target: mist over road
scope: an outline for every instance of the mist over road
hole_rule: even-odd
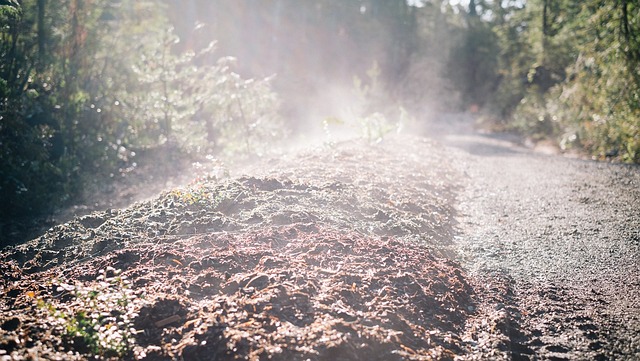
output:
[[[456,165],[464,176],[464,189],[459,196],[456,207],[460,233],[456,238],[459,258],[472,273],[500,278],[511,285],[512,292],[505,305],[513,330],[511,335],[513,357],[525,359],[636,359],[640,357],[640,187],[640,167],[627,165],[603,163],[537,153],[516,144],[508,136],[481,134],[473,131],[468,120],[458,119],[433,126],[428,133],[436,137],[450,148]]]

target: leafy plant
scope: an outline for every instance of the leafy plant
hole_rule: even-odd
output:
[[[47,2],[25,1],[19,6],[0,6],[0,198],[0,219],[50,212],[83,195],[89,185],[101,188],[112,179],[136,168],[140,154],[148,150],[166,154],[167,164],[179,157],[194,159],[208,154],[253,156],[266,153],[273,144],[285,135],[278,112],[279,100],[271,88],[271,79],[245,79],[234,71],[234,58],[215,56],[215,44],[193,50],[182,47],[168,20],[166,4],[153,1],[64,0],[55,6],[44,6]]]
[[[411,120],[409,114],[403,107],[388,101],[380,81],[381,71],[378,64],[375,60],[366,72],[367,76],[366,81],[355,75],[353,79],[353,91],[355,102],[343,111],[344,117],[330,116],[323,119],[323,128],[330,143],[334,141],[334,135],[332,129],[337,127],[349,128],[357,133],[369,143],[379,143],[388,133],[399,132],[407,122]]]
[[[180,203],[184,203],[188,205],[198,205],[210,208],[214,208],[224,200],[227,196],[222,192],[215,192],[213,191],[202,183],[198,183],[183,189],[173,189],[168,195],[168,197]]]
[[[137,296],[130,287],[129,282],[119,271],[109,266],[105,270],[101,270],[99,275],[95,282],[84,285],[80,283],[69,284],[55,279],[52,283],[58,293],[72,296],[71,301],[65,304],[50,302],[39,299],[38,306],[47,310],[53,316],[70,347],[80,352],[84,351],[98,356],[109,357],[122,357],[131,352],[137,331],[133,327],[133,320],[137,316],[136,309]]]

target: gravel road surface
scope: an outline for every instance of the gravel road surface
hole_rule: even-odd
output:
[[[487,135],[472,131],[468,120],[453,118],[446,127],[441,124],[427,132],[449,146],[465,181],[456,207],[460,234],[456,237],[459,260],[475,275],[501,281],[509,286],[503,306],[509,321],[512,359],[572,360],[577,359],[640,359],[640,205],[640,167],[606,163],[539,153],[520,146],[507,136]]]

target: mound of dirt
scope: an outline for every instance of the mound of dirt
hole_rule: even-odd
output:
[[[98,212],[55,227],[42,236],[23,245],[7,248],[0,255],[3,277],[0,286],[0,357],[19,360],[36,358],[81,359],[97,357],[102,359],[273,360],[416,360],[471,358],[481,355],[508,356],[505,317],[497,298],[489,302],[477,296],[489,291],[494,295],[507,288],[498,284],[480,284],[469,279],[456,263],[446,259],[455,230],[453,203],[456,174],[447,166],[444,151],[436,144],[419,138],[400,138],[375,146],[354,142],[271,162],[251,170],[251,176],[222,180],[209,178],[123,210]]]

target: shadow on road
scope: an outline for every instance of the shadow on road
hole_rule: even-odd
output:
[[[454,147],[472,155],[487,157],[519,155],[530,151],[526,148],[520,146],[522,140],[516,135],[505,133],[484,133],[474,128],[474,118],[469,115],[463,114],[445,114],[432,121],[428,121],[422,131],[425,136],[430,137],[439,141],[448,146]]]
[[[509,156],[521,154],[526,151],[526,150],[517,146],[509,141],[500,139],[497,135],[474,134],[466,135],[450,135],[443,138],[443,143],[447,145],[460,149],[472,155],[488,157],[501,156]]]

